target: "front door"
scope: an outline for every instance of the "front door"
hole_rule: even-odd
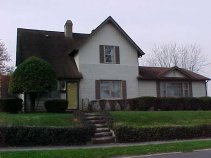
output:
[[[68,105],[68,109],[77,109],[78,107],[78,82],[68,82],[67,85],[67,95]]]

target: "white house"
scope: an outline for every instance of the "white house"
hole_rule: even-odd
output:
[[[82,100],[111,99],[132,98],[142,96],[169,97],[183,97],[181,96],[197,97],[206,96],[206,83],[209,79],[201,75],[176,67],[172,68],[138,67],[138,58],[145,54],[137,45],[115,21],[112,17],[109,17],[89,34],[79,33],[73,33],[73,24],[69,19],[65,24],[63,32],[36,30],[18,28],[17,33],[17,57],[16,64],[17,66],[26,59],[31,56],[36,56],[49,62],[56,71],[58,79],[58,91],[50,94],[45,94],[44,98],[60,98],[67,99],[69,103],[69,109],[77,109],[82,104]]]

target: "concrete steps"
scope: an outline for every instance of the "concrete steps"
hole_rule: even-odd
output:
[[[94,125],[96,128],[94,136],[92,138],[92,142],[93,144],[97,144],[114,143],[115,141],[115,137],[113,133],[109,127],[108,127],[106,119],[101,115],[97,113],[84,113],[86,121],[90,124]]]

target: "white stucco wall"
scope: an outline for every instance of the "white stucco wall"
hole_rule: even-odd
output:
[[[139,94],[140,98],[142,96],[150,96],[157,97],[157,96],[156,81],[148,81],[140,80],[139,83]]]
[[[80,86],[79,90],[80,98],[80,102],[82,98],[87,98],[91,100],[95,99],[95,80],[126,80],[127,88],[127,97],[129,98],[138,96],[138,81],[136,78],[138,75],[138,65],[137,52],[125,38],[110,24],[107,24],[102,28],[89,40],[80,48],[79,53],[79,71],[83,74],[83,78],[80,82]],[[99,45],[108,45],[119,46],[120,58],[120,64],[104,64],[100,63],[99,56]]]
[[[206,96],[206,87],[204,81],[196,81],[198,82],[194,81],[196,82],[192,82],[192,87],[193,97],[201,97]]]

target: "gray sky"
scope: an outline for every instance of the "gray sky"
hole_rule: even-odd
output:
[[[17,28],[25,28],[58,31],[63,31],[64,25],[67,19],[71,19],[73,22],[73,31],[75,32],[90,33],[92,29],[96,28],[99,24],[109,16],[112,16],[117,22],[140,47],[146,54],[145,56],[149,55],[153,46],[166,43],[175,42],[181,44],[196,44],[200,46],[203,54],[206,58],[207,62],[211,63],[210,45],[211,43],[211,0],[17,0],[0,0],[0,17],[1,21],[0,28],[0,37],[4,42],[13,61],[11,64],[15,64],[16,42]],[[211,65],[209,65],[200,71],[201,74],[211,78]],[[211,84],[210,82],[209,91],[209,95],[211,95]],[[139,61],[144,61],[146,57],[144,57]]]

